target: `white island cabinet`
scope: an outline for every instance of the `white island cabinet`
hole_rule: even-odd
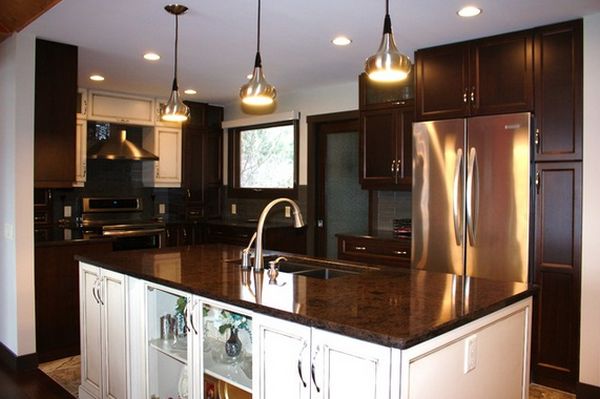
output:
[[[121,399],[128,399],[128,357],[129,349],[128,345],[127,278],[121,274],[83,263],[80,263],[80,307],[81,339],[81,383],[79,391],[79,399],[98,399],[102,398]]]
[[[388,336],[376,329],[354,330],[355,336],[371,337],[372,342],[324,330],[328,322],[307,321],[303,324],[274,317],[268,308],[247,309],[99,268],[82,262],[80,266],[82,362],[81,398],[205,399],[224,398],[247,399],[435,399],[524,399],[528,397],[532,299],[528,297],[504,306],[496,305],[495,311],[440,332],[437,327],[409,338]],[[344,326],[332,324],[332,330],[343,331]],[[303,321],[302,315],[295,315],[296,320]]]

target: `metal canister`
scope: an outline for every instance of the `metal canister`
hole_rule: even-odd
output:
[[[172,338],[173,337],[172,322],[172,316],[169,314],[165,314],[165,315],[160,317],[160,338],[163,340],[168,340]]]

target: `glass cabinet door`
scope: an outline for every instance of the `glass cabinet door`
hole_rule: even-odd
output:
[[[149,399],[191,399],[192,385],[189,377],[191,365],[192,341],[188,308],[191,301],[191,295],[166,290],[151,286],[146,286],[146,345],[147,395]]]
[[[227,398],[232,399],[252,399],[252,318],[240,312],[214,304],[203,303],[202,308],[203,329],[202,333],[203,337],[202,349],[203,353],[203,399]]]

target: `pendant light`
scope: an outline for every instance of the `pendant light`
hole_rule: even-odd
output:
[[[175,16],[175,39],[174,62],[174,75],[171,94],[169,100],[161,111],[161,119],[165,121],[178,122],[186,121],[189,117],[189,107],[183,103],[181,96],[178,89],[177,77],[178,63],[178,17],[189,9],[186,6],[178,4],[171,4],[164,7],[166,11]]]
[[[386,0],[386,13],[384,23],[383,36],[378,51],[366,60],[365,65],[365,71],[371,80],[382,82],[397,82],[405,79],[408,75],[411,69],[411,63],[408,57],[400,52],[397,48],[394,41],[391,25],[391,19],[389,13],[389,0]]]
[[[264,106],[272,104],[276,96],[276,90],[265,78],[262,68],[262,62],[260,52],[260,29],[261,7],[261,0],[258,0],[257,38],[257,52],[256,52],[254,68],[252,76],[246,84],[241,87],[240,92],[240,96],[244,104],[255,106]]]

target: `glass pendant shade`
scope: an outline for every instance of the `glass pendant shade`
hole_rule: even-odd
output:
[[[276,88],[268,82],[264,75],[259,54],[257,52],[255,66],[252,75],[248,82],[241,87],[240,92],[240,96],[244,104],[256,106],[260,106],[269,105],[273,103],[276,96]]]
[[[173,89],[169,99],[162,110],[161,119],[165,121],[174,122],[181,122],[185,121],[189,118],[190,110],[188,106],[183,103],[181,96],[178,89],[176,80],[174,80],[173,85]]]
[[[376,53],[367,59],[365,63],[365,71],[371,80],[382,82],[396,82],[406,79],[411,69],[411,63],[408,57],[400,52],[396,47],[391,28],[391,20],[389,14],[386,14],[385,19],[383,36],[379,48]]]
[[[161,111],[161,118],[163,121],[176,122],[183,122],[188,120],[190,112],[189,107],[183,103],[179,90],[177,81],[178,51],[178,16],[184,13],[189,9],[186,6],[178,4],[173,4],[165,6],[166,11],[175,16],[175,29],[174,74],[172,89],[169,99]]]

